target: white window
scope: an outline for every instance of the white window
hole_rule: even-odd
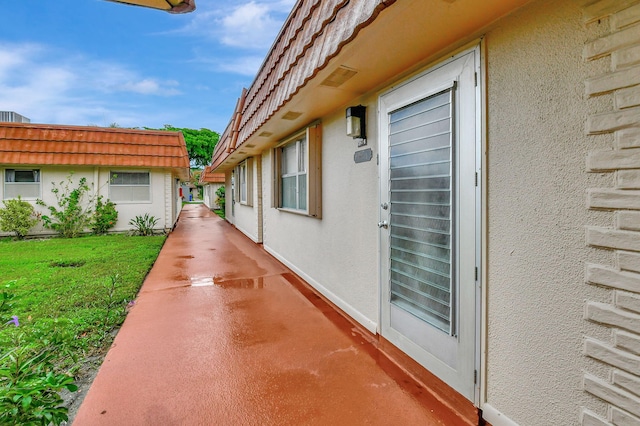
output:
[[[246,204],[247,200],[247,165],[245,160],[240,166],[240,171],[239,175],[240,179],[240,202]]]
[[[5,169],[4,184],[4,199],[13,199],[19,196],[24,199],[36,199],[40,197],[41,187],[40,170],[36,169]]]
[[[111,201],[118,202],[146,202],[151,201],[150,172],[131,172],[111,171],[109,184],[110,192],[109,197]]]
[[[304,214],[318,218],[321,218],[321,128],[319,123],[315,123],[299,133],[288,139],[275,149],[274,156],[274,164],[275,176],[273,205],[280,209]]]
[[[253,158],[248,158],[239,165],[236,171],[238,178],[238,184],[236,188],[236,198],[242,205],[253,206]]]
[[[290,209],[307,211],[307,155],[306,157],[307,146],[306,135],[298,139],[288,143],[280,148],[281,152],[281,167],[280,174],[281,196],[281,202],[280,207]]]

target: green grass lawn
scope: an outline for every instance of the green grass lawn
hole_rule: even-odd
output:
[[[121,235],[108,235],[77,238],[15,241],[0,240],[0,355],[20,346],[33,345],[36,350],[40,347],[56,351],[56,367],[62,371],[71,371],[84,359],[94,354],[103,352],[112,341],[112,331],[123,322],[127,306],[135,297],[146,275],[156,259],[166,236],[140,237]],[[11,322],[13,317],[17,317],[19,327]]]

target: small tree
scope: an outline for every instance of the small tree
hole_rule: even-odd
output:
[[[29,230],[37,224],[38,218],[32,205],[19,197],[15,199],[6,200],[3,202],[5,207],[0,210],[0,228],[2,231],[14,233],[17,239],[22,239],[28,234]]]
[[[80,179],[77,187],[72,188],[73,182],[71,174],[66,181],[62,181],[57,184],[53,182],[53,188],[51,191],[55,194],[58,206],[49,206],[41,200],[36,201],[38,204],[46,207],[49,211],[51,215],[42,215],[42,219],[46,227],[55,231],[61,236],[67,238],[73,238],[79,236],[89,225],[91,221],[91,216],[90,201],[85,202],[85,198],[90,189],[84,177]]]

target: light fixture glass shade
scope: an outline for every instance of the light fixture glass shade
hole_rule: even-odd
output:
[[[347,136],[349,136],[354,138],[358,138],[362,136],[360,134],[361,132],[361,125],[360,118],[356,116],[351,116],[347,117],[347,132],[346,130]]]
[[[366,130],[365,121],[366,111],[366,107],[361,105],[349,107],[346,110],[347,132],[347,136],[364,139],[366,138]]]

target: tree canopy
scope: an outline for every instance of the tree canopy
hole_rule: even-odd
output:
[[[156,130],[179,131],[183,133],[189,157],[192,167],[203,168],[210,164],[213,152],[220,136],[217,132],[204,128],[198,130],[186,128],[178,128],[167,124],[163,129],[158,129],[144,128],[148,130]]]

